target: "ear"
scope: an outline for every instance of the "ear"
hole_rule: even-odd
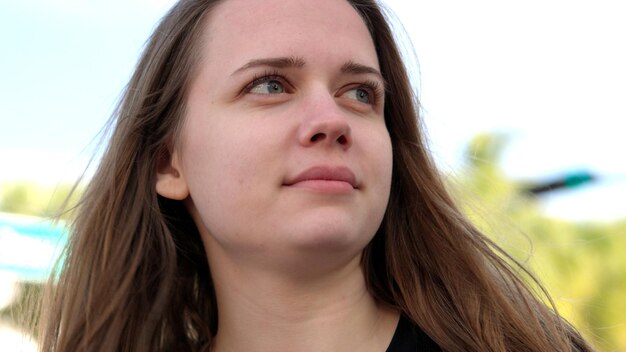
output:
[[[156,188],[157,193],[163,197],[175,200],[185,200],[189,195],[189,190],[186,181],[182,172],[181,163],[178,152],[175,149],[171,154],[162,156],[157,167]]]

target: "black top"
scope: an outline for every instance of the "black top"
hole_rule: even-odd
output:
[[[401,316],[397,327],[389,346],[385,352],[418,352],[441,351],[440,347],[425,333],[417,326],[413,324],[403,316]]]

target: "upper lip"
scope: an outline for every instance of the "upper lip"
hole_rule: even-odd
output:
[[[354,188],[358,188],[358,186],[355,175],[349,168],[341,166],[315,166],[305,170],[294,177],[286,179],[285,185],[289,186],[301,182],[311,180],[318,180],[341,181],[349,183]]]

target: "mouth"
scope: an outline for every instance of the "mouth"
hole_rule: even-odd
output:
[[[315,166],[300,173],[294,177],[287,179],[284,185],[289,187],[302,188],[320,192],[331,193],[347,193],[355,190],[359,188],[355,175],[349,168],[345,167]]]

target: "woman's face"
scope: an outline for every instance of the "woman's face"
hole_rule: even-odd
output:
[[[216,248],[241,258],[295,256],[311,253],[350,253],[356,256],[372,238],[381,222],[389,198],[392,164],[392,150],[384,119],[384,86],[374,45],[364,22],[346,0],[228,0],[216,7],[209,17],[202,41],[200,67],[190,87],[186,118],[176,154],[181,176],[189,190],[187,204],[199,227],[209,252]]]

